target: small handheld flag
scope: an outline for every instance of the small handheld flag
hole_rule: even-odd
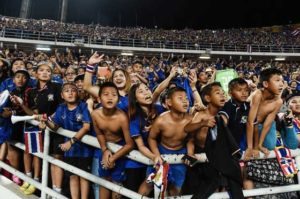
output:
[[[30,153],[38,153],[43,152],[43,139],[42,132],[40,131],[26,131],[24,132],[25,142],[25,152]]]

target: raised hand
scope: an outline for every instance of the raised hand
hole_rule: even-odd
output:
[[[178,69],[179,68],[174,66],[171,68],[170,75],[171,77],[175,77],[177,73]]]
[[[195,71],[191,71],[191,72],[188,78],[189,78],[190,85],[191,87],[195,87],[195,86],[197,82],[197,76]]]
[[[88,65],[92,65],[92,66],[101,62],[102,61],[103,61],[104,54],[100,55],[99,56],[98,52],[95,52],[90,58],[88,61]]]

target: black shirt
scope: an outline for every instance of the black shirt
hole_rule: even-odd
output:
[[[242,150],[246,150],[243,148],[246,147],[246,143],[242,143],[241,142],[243,137],[246,138],[246,125],[248,118],[250,107],[250,106],[249,102],[245,102],[240,104],[236,103],[236,101],[232,99],[228,100],[230,101],[227,101],[222,109],[219,113],[223,115],[228,119],[228,123],[227,125],[236,141],[240,146]],[[241,143],[243,146],[242,148]]]
[[[31,89],[27,92],[26,101],[29,108],[33,110],[38,110],[39,115],[40,114],[47,114],[48,116],[53,114],[58,106],[62,101],[61,96],[61,85],[57,83],[54,83],[49,81],[44,87],[45,88],[39,88],[39,85],[35,88]]]

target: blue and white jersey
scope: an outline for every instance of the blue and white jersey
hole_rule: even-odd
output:
[[[66,104],[61,104],[57,109],[52,118],[53,122],[59,126],[67,130],[78,132],[83,126],[84,123],[91,123],[91,117],[87,107],[87,104],[84,102],[80,102],[76,108],[72,110],[69,110]],[[89,146],[80,142],[76,142],[78,143],[73,144],[70,150],[66,152],[65,153],[65,157],[93,157],[93,151],[92,147]],[[69,140],[69,137],[64,140]]]

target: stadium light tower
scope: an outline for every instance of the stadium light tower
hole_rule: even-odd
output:
[[[62,1],[61,4],[60,19],[61,22],[66,22],[67,11],[68,7],[68,0],[60,0]]]
[[[20,18],[28,18],[29,16],[29,12],[31,4],[31,0],[22,0],[20,12]]]

